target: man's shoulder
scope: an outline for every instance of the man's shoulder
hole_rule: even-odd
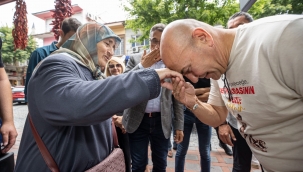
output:
[[[44,60],[44,61],[51,62],[65,62],[72,63],[76,63],[75,60],[74,60],[68,55],[64,53],[55,53],[57,54],[53,54],[49,56],[49,57]]]
[[[38,54],[42,57],[45,57],[49,55],[53,52],[58,49],[55,44],[57,43],[55,42],[52,43],[52,44],[40,47],[35,49],[32,54]]]

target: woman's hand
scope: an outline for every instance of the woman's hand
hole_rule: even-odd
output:
[[[158,75],[161,81],[161,86],[171,90],[173,90],[173,86],[172,83],[168,82],[165,82],[165,79],[170,78],[179,78],[179,80],[184,81],[184,80],[183,76],[179,73],[175,71],[173,71],[167,68],[160,68],[162,69],[158,69],[154,70],[158,73]]]
[[[116,127],[119,127],[122,131],[123,135],[124,133],[125,135],[126,131],[123,125],[122,126],[122,122],[123,116],[119,116],[115,115],[112,117],[112,119]]]

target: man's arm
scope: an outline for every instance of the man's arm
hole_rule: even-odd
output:
[[[17,135],[17,132],[15,128],[14,123],[12,105],[12,95],[11,86],[4,68],[0,68],[0,88],[1,92],[0,97],[0,118],[2,119],[2,123],[1,132],[3,139],[3,144],[4,148],[2,149],[2,153],[7,153],[10,149],[15,143]]]
[[[184,105],[178,101],[173,97],[172,96],[173,104],[174,114],[174,118],[173,123],[176,135],[175,135],[174,139],[176,143],[181,143],[183,141],[184,133],[183,134],[184,126],[184,109],[183,111]]]
[[[226,107],[224,106],[217,106],[202,102],[197,98],[194,87],[189,83],[186,83],[178,78],[174,78],[172,79],[173,83],[173,94],[176,99],[192,110],[192,114],[193,112],[197,118],[204,123],[213,127],[216,127],[223,123],[226,119],[228,111]]]

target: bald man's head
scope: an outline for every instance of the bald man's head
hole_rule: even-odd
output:
[[[163,35],[161,40],[163,49],[168,49],[173,48],[179,50],[177,53],[181,50],[190,45],[193,45],[193,38],[191,33],[192,33],[195,28],[201,27],[207,29],[211,26],[207,24],[193,19],[184,19],[182,20],[177,20],[169,24],[163,32]],[[164,54],[167,52],[165,50]],[[165,57],[164,60],[166,60]]]
[[[167,67],[173,70],[180,72],[186,76],[194,82],[198,80],[198,78],[211,78],[209,77],[219,78],[221,74],[220,64],[216,63],[216,57],[218,53],[213,36],[217,36],[216,31],[217,33],[218,28],[215,28],[205,23],[192,19],[185,19],[183,20],[178,20],[173,22],[168,25],[163,32],[161,40],[160,51],[162,60]]]

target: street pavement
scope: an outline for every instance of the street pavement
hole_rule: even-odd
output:
[[[233,161],[232,156],[226,155],[223,149],[218,146],[219,142],[215,131],[213,128],[212,132],[211,143],[212,147],[211,156],[211,172],[231,172],[232,170]],[[185,172],[200,172],[200,160],[198,148],[198,141],[197,132],[194,126],[191,134],[190,143],[188,151],[186,158],[185,167]],[[14,152],[15,158],[16,159],[21,138],[26,117],[28,113],[27,105],[21,104],[13,104],[15,128],[16,126],[18,133],[17,140],[10,152]],[[175,160],[175,150],[173,158],[167,158],[167,172],[174,172]],[[152,169],[152,164],[150,155],[149,151],[149,168]],[[261,172],[261,170],[259,169],[252,168],[251,172]]]

